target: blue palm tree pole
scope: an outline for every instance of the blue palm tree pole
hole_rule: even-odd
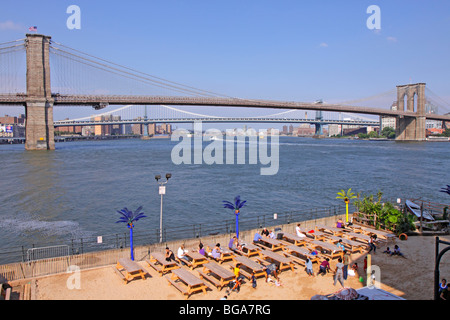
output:
[[[133,230],[134,226],[133,222],[137,221],[142,218],[146,217],[143,212],[139,212],[143,209],[141,205],[134,213],[126,208],[126,207],[119,211],[117,211],[121,216],[117,222],[116,220],[116,224],[121,222],[126,223],[130,231],[130,251],[131,260],[135,261],[134,260],[133,245]]]
[[[450,195],[450,185],[447,185],[447,188],[441,188],[440,192],[442,192],[446,193]]]
[[[236,196],[233,203],[229,201],[222,201],[223,203],[224,208],[227,208],[234,211],[236,218],[236,237],[239,238],[239,219],[240,209],[244,206],[247,201],[241,201],[239,194],[238,196]]]

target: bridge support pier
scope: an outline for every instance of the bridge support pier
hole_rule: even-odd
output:
[[[53,116],[53,106],[54,100],[51,95],[50,72],[49,51],[50,37],[38,34],[26,34],[26,45],[27,77],[27,97],[25,106],[26,112],[26,135],[25,150],[55,150]]]
[[[397,111],[408,111],[416,113],[413,116],[397,117],[396,122],[396,140],[401,141],[422,141],[426,140],[426,128],[425,105],[425,83],[419,83],[415,84],[412,84],[397,86]],[[405,97],[406,99],[406,107],[405,104]]]
[[[27,101],[26,106],[26,135],[25,150],[54,150],[55,148],[53,117],[53,102],[47,100],[35,101]]]
[[[396,125],[396,140],[403,141],[422,141],[426,140],[426,120],[425,116],[421,117],[409,117],[397,118]]]

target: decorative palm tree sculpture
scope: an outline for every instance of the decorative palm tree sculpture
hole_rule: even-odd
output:
[[[348,222],[348,204],[350,203],[350,199],[354,199],[357,198],[351,190],[351,188],[350,187],[346,193],[344,190],[342,190],[336,194],[338,194],[339,195],[335,198],[338,199],[343,199],[346,205],[346,222]]]
[[[440,192],[444,192],[450,195],[450,185],[447,185],[447,188],[441,188]]]
[[[146,217],[143,212],[139,212],[143,209],[141,205],[134,213],[126,208],[126,207],[121,210],[116,212],[122,215],[116,223],[118,223],[122,222],[126,223],[130,231],[130,242],[131,256],[131,260],[134,260],[133,247],[133,229],[134,225],[133,222],[137,221],[142,218]]]
[[[227,208],[233,210],[235,214],[236,218],[236,237],[239,238],[239,219],[240,209],[244,206],[247,201],[241,201],[239,194],[238,196],[236,196],[233,203],[229,201],[223,201],[224,208]]]

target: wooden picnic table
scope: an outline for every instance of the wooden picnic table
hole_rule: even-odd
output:
[[[283,255],[281,255],[272,251],[266,250],[262,250],[262,255],[270,260],[279,264],[279,270],[281,271],[285,269],[290,269],[294,272],[294,266],[293,261]]]
[[[208,280],[214,284],[220,290],[235,278],[235,274],[231,270],[226,269],[214,262],[211,262],[205,265],[204,264],[202,271],[197,270],[201,278]]]
[[[172,285],[181,292],[186,295],[186,299],[193,293],[201,291],[206,294],[207,287],[209,288],[203,280],[197,277],[186,269],[182,268],[172,270],[172,276],[165,276],[171,286]]]
[[[237,252],[240,253],[242,252],[245,256],[249,257],[254,256],[260,256],[260,251],[261,251],[260,247],[257,246],[251,243],[246,243],[248,244],[243,245],[242,250]]]
[[[314,240],[319,240],[319,241],[324,239],[326,237],[326,233],[325,233],[321,231],[315,230],[314,232],[306,234],[309,235],[311,235]]]
[[[251,271],[250,273],[243,273],[249,280],[251,272],[255,272],[255,277],[257,278],[262,275],[266,277],[267,279],[267,274],[264,269],[264,266],[244,256],[235,256],[235,261],[245,267]]]
[[[145,280],[145,273],[143,268],[137,263],[128,258],[120,258],[117,263],[116,268],[119,272],[120,274],[122,269],[125,273],[124,278],[125,283],[127,283],[132,280],[138,277],[140,277]]]
[[[215,245],[208,244],[207,246],[206,244],[206,249],[208,256],[209,257],[215,260],[221,264],[224,262],[234,260],[234,252],[229,249],[222,249],[224,248],[220,247],[220,256],[219,258],[215,258],[212,256],[212,252],[215,247]]]
[[[176,261],[170,260],[172,261],[167,261],[164,254],[160,252],[152,252],[150,255],[150,259],[146,261],[149,266],[150,266],[158,272],[159,272],[161,277],[163,274],[169,272],[174,269],[178,269],[180,267]]]
[[[358,251],[362,253],[366,245],[361,242],[356,241],[345,238],[332,235],[330,235],[324,240],[326,240],[334,244],[335,244],[339,242],[339,240],[342,240],[343,245],[350,250],[351,253]]]
[[[297,235],[292,234],[288,233],[283,233],[283,234],[282,238],[288,242],[293,242],[295,246],[301,246],[306,244],[306,242],[311,241],[309,237],[305,236],[304,237],[300,237]]]
[[[313,255],[310,250],[309,250],[305,247],[301,247],[293,245],[289,245],[291,246],[287,246],[284,248],[285,252],[293,256],[299,256],[304,257],[303,262],[302,264],[305,265],[306,259],[307,258],[309,258],[312,262],[312,263],[316,262],[319,263],[320,258],[316,255]]]
[[[361,233],[347,232],[349,233],[345,233],[344,232],[343,237],[349,238],[347,239],[359,241],[365,243],[369,243],[370,238],[371,237]]]
[[[314,248],[320,247],[323,250],[330,252],[328,253],[321,253],[323,254],[330,257],[332,259],[336,257],[340,257],[343,258],[343,250],[335,245],[331,243],[317,240],[313,240],[308,244]]]
[[[309,230],[302,228],[300,228],[300,232],[304,233],[307,237],[317,240],[320,240],[324,238],[326,234],[323,232],[316,230],[313,229]],[[310,232],[311,231],[313,232]]]
[[[189,251],[184,254],[191,260],[187,261],[191,269],[193,269],[198,266],[203,265],[210,262],[209,261],[204,255],[203,255],[196,251]]]
[[[269,249],[273,251],[280,250],[284,247],[284,244],[278,240],[267,237],[263,237],[258,241],[261,242],[262,242],[264,246],[268,247]]]
[[[362,226],[361,225],[353,224],[351,225],[346,226],[346,229],[352,231],[350,232],[358,233],[362,233],[362,228],[361,228]]]
[[[372,229],[374,228],[365,227],[361,226],[363,233],[370,236],[372,234],[376,234],[377,236],[378,237],[382,237],[380,238],[387,241],[391,240],[393,240],[397,237],[394,234],[380,230]]]
[[[338,228],[330,226],[322,225],[316,225],[316,227],[315,227],[317,231],[327,232],[332,234],[336,236],[343,235],[341,234],[345,231],[344,230],[343,228]]]

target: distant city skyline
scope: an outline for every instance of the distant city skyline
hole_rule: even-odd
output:
[[[396,85],[422,81],[447,102],[450,98],[446,76],[450,70],[448,55],[450,43],[447,33],[450,28],[450,2],[397,1],[323,1],[319,3],[306,1],[229,1],[220,3],[203,0],[193,2],[175,1],[122,2],[114,1],[54,1],[46,0],[38,2],[19,0],[3,3],[0,15],[0,43],[22,38],[29,32],[29,27],[37,27],[36,32],[52,36],[52,40],[93,55],[143,72],[188,85],[234,97],[300,101],[313,101],[320,99],[329,102],[355,100],[395,89]],[[373,4],[380,8],[380,29],[368,29],[370,14],[366,11]],[[76,108],[55,108],[55,119],[89,115]],[[68,25],[71,15],[67,9],[74,4],[80,8],[80,29],[69,29]],[[23,109],[1,107],[0,114],[16,115],[23,113]],[[387,96],[385,104],[387,109],[393,101],[393,96]]]

